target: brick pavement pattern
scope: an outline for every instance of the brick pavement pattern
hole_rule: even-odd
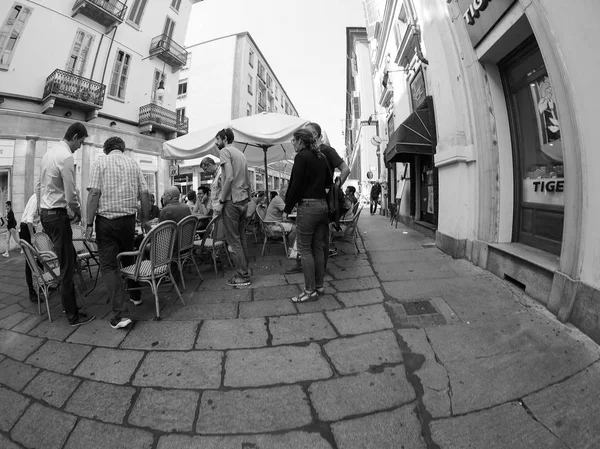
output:
[[[261,244],[251,243],[253,285],[234,290],[208,265],[203,265],[204,283],[186,269],[186,306],[180,305],[169,286],[161,287],[163,321],[155,321],[152,294],[144,292],[144,305],[130,308],[135,325],[123,331],[109,328],[110,310],[102,284],[80,301],[98,320],[78,328],[71,328],[62,314],[59,295],[51,295],[52,323],[29,301],[24,276],[24,259],[14,249],[0,264],[0,448],[105,448],[372,449],[393,448],[595,448],[600,440],[600,351],[594,343],[571,326],[562,324],[523,292],[465,260],[454,260],[437,249],[431,240],[405,226],[392,227],[384,216],[363,216],[360,221],[359,257],[355,258],[350,244],[340,243],[338,256],[329,259],[324,296],[312,303],[294,304],[288,299],[302,289],[303,276],[283,274],[289,262],[274,244],[269,255],[260,258]],[[88,289],[94,281],[87,276]]]

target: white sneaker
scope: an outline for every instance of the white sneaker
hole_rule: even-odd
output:
[[[10,257],[9,256],[9,253],[7,252],[6,252],[1,255],[6,258]]]
[[[143,301],[142,299],[136,300],[132,298],[129,299],[131,303],[132,303],[136,306],[142,305]]]
[[[110,322],[110,324],[113,329],[117,329],[124,328],[128,326],[132,323],[131,319],[126,317],[122,317],[124,318],[116,319],[118,318],[113,318]]]

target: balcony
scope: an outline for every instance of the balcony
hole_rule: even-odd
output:
[[[88,112],[86,121],[96,117],[99,109],[103,107],[104,98],[106,86],[92,80],[58,69],[51,73],[47,78],[42,99],[42,113],[58,105],[77,108]]]
[[[153,103],[140,107],[139,114],[139,120],[140,132],[145,133],[151,132],[155,130],[161,130],[168,134],[169,133],[175,133],[178,135],[183,135],[188,133],[189,121],[187,117],[178,117],[176,112],[167,109]]]
[[[127,7],[123,2],[116,0],[76,0],[73,6],[72,15],[74,18],[78,13],[89,18],[106,27],[106,31],[107,33],[113,28],[123,22],[127,8]]]
[[[152,39],[149,52],[150,56],[157,57],[164,62],[172,67],[172,72],[176,72],[186,64],[188,56],[188,52],[180,45],[168,36],[163,34]]]

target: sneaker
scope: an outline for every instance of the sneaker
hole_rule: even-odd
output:
[[[127,317],[117,318],[116,317],[110,320],[110,326],[114,329],[124,328],[128,326],[132,323],[131,319]]]
[[[1,255],[6,258],[10,257],[9,256],[9,253],[7,252],[6,252]]]
[[[336,247],[334,247],[329,249],[329,254],[328,252],[329,257],[336,256],[338,253],[338,251]]]
[[[96,316],[87,316],[86,314],[80,313],[77,317],[72,320],[68,320],[71,327],[76,327],[90,322],[94,320]]]
[[[293,266],[285,269],[285,274],[290,274],[303,273],[303,269],[301,264],[296,264]]]
[[[236,275],[229,280],[227,281],[227,285],[237,287],[243,286],[247,286],[251,284],[250,278],[243,278],[239,277]]]
[[[322,296],[326,294],[325,293],[324,287],[316,287],[316,292],[318,296]]]
[[[133,302],[133,305],[138,306],[142,304],[143,302],[143,300],[142,299],[136,300],[133,298],[131,298],[129,299],[132,304]]]

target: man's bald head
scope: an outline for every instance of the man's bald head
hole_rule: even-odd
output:
[[[176,186],[170,186],[165,189],[163,196],[163,203],[166,204],[179,201],[180,195],[180,191],[178,187]]]

